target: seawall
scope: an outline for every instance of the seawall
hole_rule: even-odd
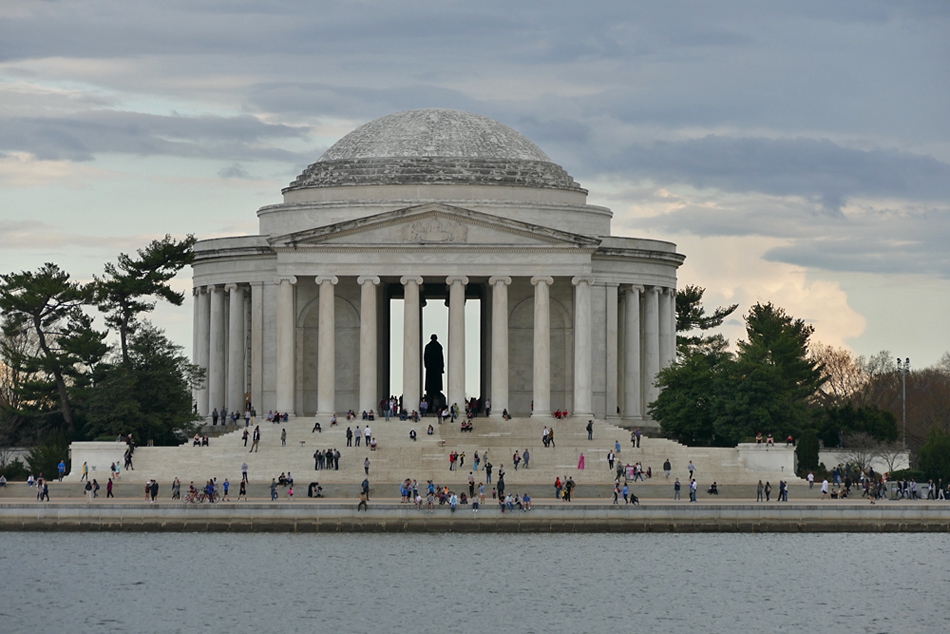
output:
[[[395,532],[399,533],[452,532],[548,532],[581,533],[589,532],[666,533],[720,532],[739,533],[781,532],[950,532],[950,505],[944,504],[830,506],[826,504],[787,504],[766,506],[746,503],[723,504],[649,504],[637,507],[596,504],[561,504],[539,505],[529,512],[514,511],[502,514],[496,504],[486,504],[476,515],[466,506],[453,513],[442,507],[429,514],[399,503],[370,503],[368,511],[357,511],[355,503],[289,503],[285,502],[206,505],[115,503],[90,505],[70,503],[8,503],[0,506],[0,531],[139,531],[172,532]]]

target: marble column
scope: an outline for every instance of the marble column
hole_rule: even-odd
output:
[[[252,407],[255,412],[259,412],[263,405],[263,344],[264,300],[263,296],[264,282],[252,282],[250,286],[251,310],[250,326],[251,336],[251,372],[251,386],[250,390]]]
[[[317,415],[329,417],[335,412],[335,393],[336,385],[335,368],[335,286],[338,282],[338,277],[330,275],[314,277],[319,290],[318,339],[317,404]]]
[[[605,418],[609,420],[618,418],[618,380],[619,372],[618,353],[619,329],[618,325],[619,307],[617,283],[607,283],[605,287],[606,295],[606,316],[605,331],[606,351]]]
[[[198,392],[198,410],[200,415],[205,416],[210,415],[211,409],[209,405],[209,383],[210,377],[209,373],[210,351],[210,295],[205,287],[198,287],[197,301],[198,305],[197,338],[197,350],[195,363],[205,369],[205,377],[201,388]]]
[[[359,407],[361,411],[377,410],[379,397],[377,383],[378,360],[377,355],[377,288],[381,279],[377,276],[359,276],[357,282],[361,288],[360,325]]]
[[[210,297],[210,318],[209,333],[210,347],[208,373],[209,379],[209,410],[218,409],[219,413],[226,404],[225,382],[226,362],[225,337],[225,303],[223,287],[216,285],[208,286]]]
[[[642,417],[641,397],[641,344],[640,321],[640,299],[643,287],[634,285],[625,287],[624,312],[624,395],[623,418],[637,420]]]
[[[658,390],[655,385],[656,376],[660,369],[659,306],[660,287],[653,286],[647,289],[644,294],[643,335],[644,357],[644,392],[646,396],[645,405],[652,403],[658,395]]]
[[[278,286],[276,320],[277,318],[276,401],[276,410],[282,414],[293,412],[295,403],[295,365],[294,360],[295,336],[295,328],[294,287],[298,279],[294,276],[278,277],[275,282]]]
[[[244,352],[245,337],[244,326],[245,309],[244,300],[244,287],[234,284],[229,284],[224,287],[229,293],[229,319],[227,391],[226,404],[229,411],[244,412],[245,375]]]
[[[424,278],[416,276],[404,276],[399,280],[404,287],[404,337],[403,360],[403,407],[408,411],[418,410],[421,397],[421,363],[422,359],[421,338],[421,321],[420,288]]]
[[[575,289],[574,297],[575,303],[574,336],[574,415],[589,418],[593,416],[593,396],[592,389],[593,377],[592,354],[593,348],[592,329],[591,287],[594,278],[587,276],[578,276],[571,279]]]
[[[465,292],[469,279],[464,276],[448,276],[445,281],[449,292],[449,313],[448,388],[447,399],[449,404],[458,403],[460,408],[464,410],[464,402],[466,397],[465,354]]]
[[[509,351],[508,330],[508,287],[511,282],[511,278],[507,276],[494,276],[489,279],[489,284],[492,288],[491,355],[491,397],[492,408],[500,416],[504,410],[508,408],[509,388],[509,362],[508,355]]]
[[[193,339],[191,351],[192,351],[192,363],[198,366],[198,334],[199,312],[199,291],[197,287],[193,287],[192,293],[193,299]],[[192,403],[197,407],[200,389],[192,386]]]
[[[671,343],[673,335],[671,329],[671,310],[672,298],[667,289],[660,289],[658,299],[658,311],[659,315],[658,319],[659,339],[659,361],[660,369],[666,368],[672,361],[672,353],[673,349]]]
[[[670,297],[670,328],[671,336],[669,344],[670,346],[670,351],[669,355],[672,362],[675,362],[677,358],[677,323],[676,300],[676,288],[669,288],[667,291]]]
[[[550,364],[551,345],[550,320],[550,286],[554,281],[552,276],[534,276],[530,281],[535,287],[533,347],[533,409],[532,416],[541,417],[551,417],[550,394],[551,369]]]

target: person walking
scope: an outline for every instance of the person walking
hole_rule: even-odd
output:
[[[673,496],[674,501],[681,501],[681,484],[678,478],[676,478],[674,484],[674,498]]]
[[[230,486],[229,481],[226,477],[222,484],[223,494],[220,501],[229,501],[229,488]]]
[[[245,449],[247,447],[247,443],[250,436],[249,430],[246,428],[244,428],[242,436]]]
[[[258,451],[261,434],[259,426],[256,426],[252,437],[252,445],[249,453]]]
[[[242,465],[241,469],[242,473],[242,482],[247,482],[248,480],[248,466],[246,462],[245,461]]]
[[[271,501],[275,501],[278,499],[277,488],[277,483],[275,478],[272,478],[272,482],[270,486]]]
[[[756,488],[757,494],[756,501],[759,502],[764,501],[764,486],[763,482],[759,479],[757,486],[757,490]]]
[[[346,447],[352,447],[353,445],[353,432],[351,428],[347,426],[346,435]]]
[[[689,477],[691,481],[692,479],[693,481],[696,468],[695,467],[691,460],[690,460],[687,468],[689,473]]]
[[[697,496],[698,484],[694,478],[690,483],[690,491],[689,489],[690,497],[690,502],[697,502]]]
[[[663,469],[665,474],[665,479],[669,479],[672,470],[672,466],[670,461],[667,457],[663,465]]]
[[[364,471],[367,476],[369,474],[370,466],[370,461],[368,457],[367,456],[364,460]]]
[[[112,478],[109,478],[106,486],[107,492],[106,498],[113,498],[115,497],[113,493],[113,482]]]
[[[641,430],[638,426],[634,431],[635,441],[635,446],[636,448],[640,448],[641,444],[641,438],[642,434]]]
[[[528,448],[525,448],[525,449],[522,455],[523,465],[524,470],[529,468],[529,466],[530,456]]]
[[[492,477],[493,467],[492,463],[491,463],[486,460],[485,468],[486,478],[486,484],[492,484]]]
[[[282,448],[286,446],[287,433],[285,428],[282,428],[281,437]]]
[[[608,464],[609,470],[613,471],[614,469],[615,456],[613,451],[612,450],[608,452],[607,457]]]
[[[593,428],[594,430],[593,420],[589,420],[586,427],[587,432],[588,436],[588,441],[593,440]]]
[[[80,482],[84,481],[84,480],[88,482],[89,479],[88,474],[88,466],[87,462],[84,462],[82,466],[82,475],[80,481]]]

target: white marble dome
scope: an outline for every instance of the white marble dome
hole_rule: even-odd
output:
[[[370,159],[393,157],[446,157],[521,160],[551,162],[550,158],[536,145],[517,131],[488,117],[459,110],[428,108],[399,112],[374,120],[350,132],[325,152],[319,161]]]
[[[487,117],[457,110],[432,108],[405,111],[380,118],[363,125],[345,136],[324,153],[320,159],[306,168],[283,192],[316,188],[377,185],[492,185],[584,191],[564,169],[555,163],[536,145],[519,132]]]

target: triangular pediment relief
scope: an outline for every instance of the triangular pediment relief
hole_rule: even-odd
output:
[[[490,214],[439,203],[428,203],[272,238],[270,242],[274,248],[287,247],[298,248],[332,246],[362,246],[395,247],[417,245],[444,246],[500,246],[597,248],[600,240]]]

